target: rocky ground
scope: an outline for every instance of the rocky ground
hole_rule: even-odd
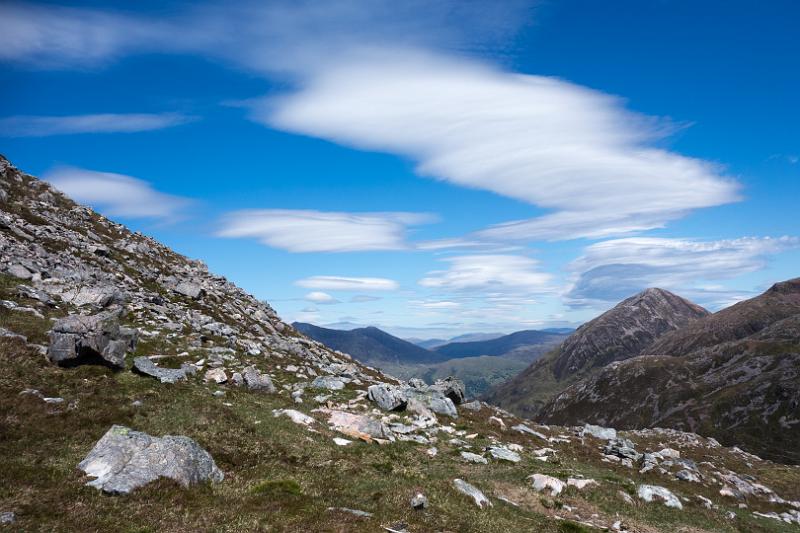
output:
[[[458,380],[400,382],[306,338],[281,321],[271,308],[204,267],[75,203],[0,159],[0,467],[0,528],[28,531],[526,531],[791,531],[800,528],[800,468],[770,462],[693,434],[664,430],[617,432],[609,428],[540,426],[466,397]]]

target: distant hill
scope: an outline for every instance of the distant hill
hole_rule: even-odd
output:
[[[332,348],[349,354],[362,362],[375,366],[383,364],[430,364],[445,361],[446,357],[389,334],[375,327],[357,328],[349,331],[324,328],[306,323],[294,322],[293,326],[302,333]]]
[[[534,330],[525,330],[487,340],[468,342],[453,342],[434,348],[435,352],[450,358],[468,357],[484,355],[497,356],[502,355],[522,346],[547,344],[557,342],[565,337],[556,333],[551,333]]]

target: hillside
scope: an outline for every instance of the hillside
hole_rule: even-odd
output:
[[[502,355],[522,346],[550,344],[560,342],[565,337],[561,334],[544,332],[533,330],[526,330],[486,340],[462,342],[452,342],[432,349],[437,353],[445,356],[449,359],[461,357],[467,357],[484,355],[497,356]]]
[[[340,330],[324,328],[310,324],[297,322],[292,325],[302,333],[332,348],[349,354],[364,363],[379,366],[383,364],[401,365],[406,364],[426,364],[440,362],[446,358],[407,341],[391,335],[375,327],[358,328],[351,330]]]
[[[623,301],[608,311],[581,326],[562,343],[560,347],[535,362],[514,378],[490,391],[485,398],[489,402],[526,416],[535,416],[544,404],[572,383],[589,373],[594,372],[613,361],[619,361],[640,355],[662,335],[680,328],[708,314],[706,310],[663,289],[648,289]]]
[[[776,460],[800,463],[800,449],[795,444],[800,441],[800,278],[776,284],[759,297],[741,302],[664,336],[647,350],[658,356],[649,355],[610,365],[597,374],[572,385],[542,409],[537,418],[548,423],[594,422],[624,428],[671,427],[713,436],[723,443],[742,446]]]
[[[13,531],[155,531],[496,532],[520,531],[575,532],[609,529],[634,532],[793,531],[800,523],[800,469],[764,460],[697,435],[665,430],[614,432],[608,428],[540,426],[483,403],[466,402],[458,380],[400,382],[306,337],[282,321],[270,307],[207,268],[78,204],[0,158],[0,459],[0,527]]]

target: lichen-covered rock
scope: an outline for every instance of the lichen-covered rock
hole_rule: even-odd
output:
[[[408,400],[398,387],[385,383],[368,386],[368,399],[376,403],[382,410],[391,411],[405,407]]]
[[[608,428],[596,425],[586,424],[581,432],[581,436],[589,435],[596,438],[603,440],[613,440],[617,438],[617,434],[616,429],[612,428]]]
[[[124,367],[125,354],[134,347],[137,335],[135,330],[120,327],[119,322],[120,311],[110,310],[90,316],[73,315],[57,320],[50,331],[50,343],[47,353],[48,360],[62,365],[76,363],[82,360],[91,361],[95,359],[100,359],[111,365],[118,367]]]
[[[429,391],[438,390],[445,396],[452,400],[455,405],[459,405],[465,402],[465,384],[461,381],[451,376],[441,380],[437,380],[434,384],[429,387]]]
[[[312,381],[311,387],[316,388],[331,390],[341,390],[345,388],[345,382],[340,378],[332,376],[319,376]]]
[[[225,383],[228,379],[226,372],[223,368],[214,368],[207,371],[204,376],[204,380],[207,382],[214,382],[218,384]]]
[[[88,475],[96,478],[86,484],[111,494],[126,494],[161,477],[173,479],[184,487],[208,481],[221,482],[224,477],[211,456],[196,441],[184,436],[166,436],[159,438],[121,426],[113,425],[77,467]]]
[[[391,432],[385,424],[381,421],[366,415],[362,415],[351,413],[344,411],[334,410],[329,412],[329,423],[332,428],[346,435],[368,441],[372,439],[380,439],[393,440],[394,438]]]
[[[181,365],[179,369],[169,368],[162,368],[157,366],[152,360],[147,357],[142,356],[134,358],[134,369],[140,373],[159,379],[163,383],[168,383],[173,384],[179,381],[184,380],[190,375],[196,373],[196,367],[186,364]]]
[[[259,373],[258,370],[251,366],[244,369],[243,374],[243,378],[244,382],[249,389],[271,393],[276,392],[276,388],[271,379],[268,375]]]

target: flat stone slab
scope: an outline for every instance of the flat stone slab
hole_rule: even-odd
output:
[[[135,358],[133,364],[135,370],[142,374],[150,376],[160,380],[160,382],[173,384],[179,381],[184,380],[190,375],[196,373],[196,367],[186,364],[177,369],[171,368],[164,368],[157,366],[150,358],[143,356]]]
[[[162,477],[174,480],[184,487],[208,481],[221,482],[225,475],[219,470],[210,454],[191,438],[183,436],[175,436],[153,437],[143,432],[135,431],[123,426],[113,425],[77,467],[88,475],[96,478],[86,484],[110,494],[127,494],[136,489]]]

